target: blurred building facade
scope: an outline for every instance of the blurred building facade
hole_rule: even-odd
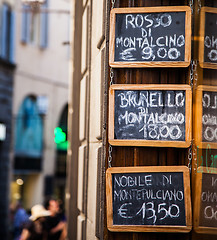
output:
[[[0,202],[0,233],[1,239],[8,239],[9,210],[9,181],[10,177],[11,157],[10,150],[11,152],[12,128],[12,102],[13,92],[14,74],[16,66],[14,56],[14,22],[15,18],[14,5],[14,1],[8,0],[4,1],[0,0],[0,197],[1,195]]]
[[[15,27],[16,31],[15,46],[17,67],[14,80],[13,121],[13,166],[11,186],[11,201],[22,200],[25,208],[29,209],[35,204],[44,202],[49,197],[53,196],[64,199],[65,193],[65,171],[67,144],[66,134],[67,130],[68,88],[70,50],[69,39],[70,17],[70,0],[46,0],[44,4],[39,8],[24,4],[20,1],[15,1],[16,21]],[[55,144],[56,136],[54,136],[54,130],[58,127],[62,139]]]
[[[103,139],[105,139],[106,127],[102,124],[106,115],[103,105],[107,95],[106,91],[105,93],[108,72],[105,71],[105,65],[107,61],[107,49],[108,40],[106,40],[106,11],[109,1],[101,0],[83,0],[81,1],[72,1],[73,10],[72,45],[72,83],[70,89],[69,114],[69,134],[70,148],[68,151],[68,161],[67,169],[68,177],[66,197],[66,202],[68,217],[68,229],[69,239],[103,239],[104,217],[103,218],[104,208],[104,185],[103,181],[105,165],[104,158],[105,155]]]
[[[74,0],[72,4],[73,8],[72,49],[72,78],[70,87],[68,137],[71,144],[67,156],[67,170],[68,176],[67,180],[66,201],[68,221],[68,234],[70,240],[97,239],[175,239],[216,239],[216,235],[211,234],[215,232],[199,234],[193,231],[185,234],[178,231],[172,233],[144,232],[124,232],[117,229],[112,232],[107,229],[107,211],[105,191],[105,177],[106,167],[112,166],[119,167],[146,166],[173,166],[183,165],[190,166],[192,176],[197,171],[198,161],[204,166],[217,167],[213,161],[208,163],[204,161],[208,149],[200,149],[200,155],[187,159],[188,149],[172,148],[151,147],[117,146],[110,148],[107,140],[108,120],[108,90],[110,84],[174,84],[179,83],[192,84],[193,110],[195,105],[202,107],[202,100],[195,98],[197,86],[202,84],[216,87],[216,65],[203,70],[198,61],[198,49],[205,44],[199,34],[205,27],[205,23],[199,21],[201,4],[216,13],[216,1],[161,1],[126,1],[84,0],[78,1]],[[191,58],[196,62],[193,79],[189,79],[185,76],[190,73],[188,68],[182,69],[176,68],[144,69],[119,68],[113,71],[114,75],[110,74],[108,61],[109,47],[109,17],[112,6],[117,8],[144,7],[156,7],[171,6],[175,9],[189,4],[193,13],[192,36],[192,45],[193,50]],[[194,145],[194,137],[199,135],[195,119],[198,117],[194,111],[192,124],[195,131],[192,137],[192,145]],[[194,191],[191,192],[192,199],[198,194],[200,188],[193,179],[190,183]],[[210,156],[216,156],[216,148],[212,149],[208,147]],[[197,208],[192,201],[193,211]],[[199,37],[203,44],[199,46]],[[215,32],[214,24],[212,22],[213,30]],[[191,62],[190,69],[194,68]],[[214,34],[210,30],[210,35]]]

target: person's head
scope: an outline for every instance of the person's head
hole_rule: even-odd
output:
[[[52,216],[56,215],[59,211],[59,204],[57,200],[52,199],[50,200],[49,201],[48,208],[46,208],[50,211],[51,215]]]
[[[17,201],[15,204],[15,210],[19,210],[17,209],[22,208],[22,202],[21,201]]]

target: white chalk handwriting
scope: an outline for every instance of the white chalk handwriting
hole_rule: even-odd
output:
[[[135,128],[135,130],[139,135],[145,139],[151,139],[155,140],[164,139],[178,140],[183,138],[183,128],[185,125],[185,95],[184,91],[144,91],[136,92],[138,91],[122,91],[116,95],[116,101],[117,103],[116,108],[117,109],[115,116],[118,126],[119,130],[118,131],[124,134],[129,128]]]
[[[207,50],[208,48],[208,52],[207,55],[208,59],[212,62],[217,61],[217,38],[214,36],[205,36],[204,41],[204,45]]]
[[[146,14],[127,14],[123,15],[123,21],[122,30],[121,34],[117,34],[115,37],[115,46],[118,53],[118,59],[124,61],[128,61],[143,60],[148,61],[161,60],[163,61],[167,59],[171,61],[178,61],[181,56],[181,52],[183,52],[183,48],[185,45],[185,36],[184,27],[180,25],[181,21],[179,20],[173,20],[174,15],[171,13],[148,13]],[[182,31],[172,33],[171,28],[181,27]]]
[[[133,207],[132,203],[126,203],[122,204],[118,210],[118,214],[121,218],[130,219],[135,217],[141,215],[142,219],[148,219],[146,220],[152,219],[153,221],[153,225],[155,225],[155,224],[158,219],[161,221],[168,217],[174,219],[174,218],[178,218],[180,215],[180,209],[178,205],[176,204],[172,204],[162,203],[156,204],[156,203],[152,201],[150,202],[144,202],[137,212],[133,215],[132,215],[131,211]]]
[[[203,129],[203,137],[206,141],[213,142],[217,142],[217,99],[217,92],[208,92],[208,91],[203,93],[202,101],[203,111],[202,119]]]

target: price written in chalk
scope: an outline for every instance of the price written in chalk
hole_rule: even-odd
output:
[[[202,138],[203,142],[217,142],[217,92],[207,91],[203,91],[202,100],[203,111],[202,120],[202,126],[203,124],[202,131]]]
[[[126,8],[116,8],[111,10],[110,35],[110,45],[109,64],[113,67],[186,67],[190,64],[191,40],[191,12],[190,8],[186,6],[172,7],[166,6],[168,7]]]
[[[117,15],[116,24],[116,32],[115,45],[116,49],[115,60],[118,61],[133,61],[137,60],[142,61],[161,61],[165,60],[170,61],[178,60],[184,61],[185,37],[185,13],[183,12],[178,15],[175,13],[159,13],[137,14],[125,14]],[[171,28],[176,28],[174,34],[171,30]]]
[[[121,224],[138,225],[142,224],[153,225],[185,225],[184,197],[184,193],[182,173],[142,173],[136,174],[131,173],[127,174],[113,174],[113,212],[114,224]]]
[[[206,12],[205,15],[205,27],[204,46],[204,62],[213,63],[217,64],[217,36],[216,32],[217,22],[217,13]]]
[[[157,140],[172,140],[181,141],[185,140],[185,91],[159,91],[155,90],[133,91],[125,91],[119,90],[115,92],[115,137],[118,139],[134,139]]]
[[[217,176],[216,174],[206,173],[202,173],[202,188],[200,202],[201,200],[200,213],[200,226],[213,227],[217,228]]]
[[[144,167],[114,167],[107,169],[106,174],[107,215],[107,226],[110,231],[149,232],[189,232],[192,226],[190,190],[189,179],[189,169],[185,166],[158,166]]]

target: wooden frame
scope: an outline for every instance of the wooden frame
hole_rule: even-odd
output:
[[[106,174],[106,185],[107,207],[107,226],[110,231],[131,232],[189,232],[192,227],[192,214],[191,206],[190,183],[190,178],[189,169],[185,166],[148,166],[144,167],[119,167],[111,168],[107,169]],[[179,226],[157,225],[143,225],[145,226],[137,225],[113,225],[113,215],[112,192],[112,174],[117,173],[139,173],[148,172],[152,173],[157,172],[183,172],[184,195],[185,199],[185,214],[186,226]]]
[[[192,96],[191,89],[189,85],[171,84],[165,85],[167,84],[146,84],[148,85],[140,84],[139,85],[133,84],[114,84],[116,85],[111,85],[109,93],[109,116],[108,137],[110,145],[129,146],[147,146],[170,147],[177,147],[182,148],[189,147],[191,143],[192,129],[191,131],[192,113]],[[115,115],[114,111],[115,111],[114,107],[115,103],[115,90],[185,90],[185,141],[166,141],[158,140],[128,139],[114,139],[114,123]]]
[[[195,194],[194,201],[194,214],[193,227],[195,231],[195,232],[199,233],[210,234],[217,234],[217,225],[216,228],[212,227],[208,227],[202,226],[199,225],[200,215],[201,205],[201,201],[202,183],[202,177],[203,173],[206,173],[217,174],[217,169],[204,167],[199,167],[198,169],[197,167],[195,186],[195,191],[194,196]]]
[[[203,91],[206,91],[217,92],[217,86],[213,86],[199,85],[196,91],[196,97],[195,116],[195,122],[194,133],[195,143],[197,147],[202,148],[207,148],[208,144],[211,148],[213,148],[217,149],[217,142],[202,142],[202,117],[203,113],[202,98]]]
[[[199,63],[202,68],[206,68],[217,69],[217,63],[212,63],[204,62],[204,45],[205,27],[205,16],[206,12],[211,13],[216,13],[217,15],[217,8],[206,7],[202,7],[200,13],[200,22],[199,37],[200,35],[199,42]]]
[[[125,67],[129,68],[148,67],[185,67],[189,66],[191,58],[191,11],[190,7],[186,6],[168,6],[166,7],[148,7],[144,8],[140,7],[134,8],[115,8],[111,10],[110,17],[110,30],[109,61],[109,65],[112,67],[117,68],[121,68]],[[161,12],[184,12],[186,13],[185,18],[185,60],[183,61],[158,61],[150,62],[152,61],[146,62],[134,62],[130,61],[126,62],[116,62],[114,58],[115,54],[115,30],[116,14],[131,13],[156,13]]]

